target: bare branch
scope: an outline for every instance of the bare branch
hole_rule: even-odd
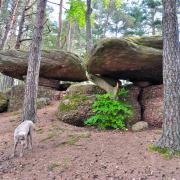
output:
[[[32,4],[27,7],[26,7],[25,11],[27,11],[38,1],[36,0],[35,0]]]
[[[20,42],[29,41],[33,39],[31,38],[27,38],[25,39],[21,39]]]
[[[47,1],[48,3],[60,6],[60,4],[49,1]],[[68,9],[63,6],[63,7],[66,11]]]
[[[46,1],[49,3],[60,6],[60,4],[49,1]]]

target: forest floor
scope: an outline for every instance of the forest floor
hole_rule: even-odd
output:
[[[38,116],[39,120],[36,124],[36,129],[33,135],[33,151],[27,150],[22,158],[18,157],[12,158],[10,157],[13,149],[13,133],[14,129],[20,122],[20,115],[18,112],[10,113],[4,113],[0,115],[0,180],[53,180],[72,180],[76,179],[83,180],[95,179],[100,180],[131,180],[180,180],[180,158],[175,158],[168,160],[163,157],[158,153],[150,152],[148,147],[156,141],[160,136],[162,130],[150,130],[134,133],[129,131],[125,132],[115,131],[99,131],[95,129],[76,127],[62,123],[56,118],[56,113],[58,102],[53,102],[52,104],[38,111]]]

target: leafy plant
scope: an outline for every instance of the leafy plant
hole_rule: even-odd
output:
[[[78,24],[80,28],[85,28],[86,22],[86,2],[79,0],[71,0],[70,3],[70,9],[66,11],[67,17],[67,19],[69,19],[73,22],[79,23]]]
[[[113,128],[114,129],[126,129],[126,123],[127,119],[132,117],[133,113],[131,106],[127,105],[123,100],[118,100],[114,99],[112,95],[108,93],[107,94],[99,95],[96,96],[96,100],[92,106],[92,111],[96,113],[96,114],[85,121],[85,124],[91,126],[97,126],[101,129]],[[128,91],[124,89],[121,89],[118,94],[119,97],[120,95],[120,98],[126,98],[127,96]]]

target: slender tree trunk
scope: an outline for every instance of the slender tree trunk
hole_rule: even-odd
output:
[[[63,22],[62,21],[62,12],[63,4],[63,0],[60,0],[59,11],[59,24],[57,36],[57,41],[56,45],[58,49],[61,47],[61,35]]]
[[[21,42],[21,38],[23,34],[23,29],[25,21],[25,19],[26,9],[28,5],[30,2],[30,0],[26,0],[24,8],[22,11],[21,18],[20,17],[19,27],[18,34],[16,40],[15,49],[20,49]]]
[[[47,0],[38,0],[37,11],[36,20],[33,35],[28,62],[28,68],[26,80],[25,94],[24,98],[23,111],[22,120],[31,120],[35,122],[36,120],[36,103],[38,87],[39,75],[40,66],[41,54],[41,46],[43,29],[45,13],[45,11]]]
[[[87,0],[86,3],[87,1],[86,17],[86,35],[87,41],[86,39],[87,45],[86,50],[87,48],[87,52],[89,55],[93,45],[92,35],[91,20],[92,9],[91,6],[91,0]]]
[[[111,6],[112,0],[110,0],[109,5],[109,6],[106,19],[104,29],[103,38],[105,38],[107,29],[109,23],[109,19],[111,12]]]
[[[72,43],[72,25],[71,21],[69,21],[68,26],[68,32],[66,46],[67,44],[66,48],[67,46],[67,51],[71,51]]]
[[[2,7],[3,1],[4,0],[0,0],[0,9]]]
[[[11,8],[10,17],[7,23],[6,24],[5,31],[3,36],[1,40],[0,41],[0,49],[3,49],[5,45],[8,38],[9,34],[12,29],[14,24],[15,24],[17,11],[19,2],[19,0],[14,0]]]
[[[117,38],[118,35],[118,23],[116,23],[116,29],[115,32]]]
[[[163,129],[163,133],[160,139],[157,143],[156,146],[160,147],[161,148],[167,148],[173,151],[176,150],[180,151],[180,88],[180,59],[179,42],[178,25],[176,11],[176,0],[163,0],[163,7],[164,11],[163,22],[163,72],[164,94],[164,114]]]
[[[152,34],[153,36],[156,35],[155,23],[154,25],[155,22],[155,19],[156,9],[152,9],[151,12],[151,20]]]

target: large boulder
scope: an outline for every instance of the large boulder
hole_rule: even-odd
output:
[[[82,64],[82,62],[81,58],[74,54],[69,52],[66,52],[62,50],[51,50],[47,51],[43,50],[42,53],[41,65],[40,70],[40,78],[42,78],[43,83],[46,84],[53,84],[53,85],[60,81],[82,81],[86,80],[85,70]],[[11,50],[7,50],[5,51],[0,51],[0,72],[1,72],[6,75],[17,79],[23,80],[27,73],[28,52],[23,51]],[[50,82],[47,81],[50,80]]]
[[[95,45],[93,49],[88,63],[87,64],[88,72],[91,74],[97,74],[105,77],[109,77],[115,79],[121,79],[128,80],[132,82],[136,82],[143,81],[150,82],[154,84],[162,84],[162,37],[154,37],[150,37],[136,38],[138,37],[130,38],[106,39],[101,41]]]
[[[149,125],[155,127],[160,127],[162,126],[163,118],[163,85],[155,85],[157,86],[152,86],[145,88],[144,88],[143,92],[142,101],[142,105],[144,110],[143,117],[144,121],[148,122]]]
[[[57,113],[59,120],[63,121],[63,122],[71,124],[77,126],[84,126],[84,122],[94,114],[91,110],[91,107],[95,100],[96,99],[94,95],[86,95],[80,94],[82,95],[76,94],[72,95],[67,95],[63,97],[65,98],[61,101],[60,102],[58,109],[58,113]]]
[[[8,104],[8,99],[5,94],[4,94],[0,92],[0,113],[5,112],[7,110]]]
[[[86,83],[77,83],[72,85],[67,89],[67,93],[60,102],[58,110],[58,117],[61,121],[77,126],[84,126],[84,122],[94,114],[91,109],[91,107],[95,100],[96,99],[95,94],[102,94],[106,92],[100,88],[92,83],[88,82]]]
[[[11,111],[16,111],[22,108],[24,96],[24,85],[20,85],[16,86],[13,86],[6,94],[9,100],[8,107],[8,111],[13,112]],[[56,91],[53,90],[49,88],[39,86],[38,90],[37,105],[38,108],[41,108],[49,104],[52,99],[53,101],[54,95]]]

